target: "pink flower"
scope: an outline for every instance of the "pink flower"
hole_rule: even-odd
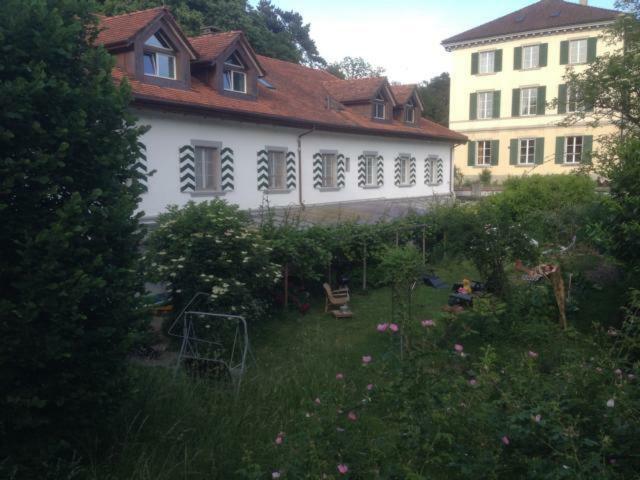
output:
[[[343,380],[344,378],[344,374],[342,373],[337,373],[335,377],[337,381],[338,380]]]
[[[372,359],[372,356],[368,355],[364,355],[366,356],[362,356],[362,361],[363,365],[367,365],[367,364],[371,363]]]
[[[622,376],[622,370],[618,368],[619,369],[615,369],[614,373],[618,376]]]
[[[397,332],[399,329],[398,325],[394,323],[391,323],[389,327],[392,332]]]
[[[272,472],[272,479],[279,479],[281,475],[279,471],[276,471]]]
[[[358,418],[356,413],[354,411],[350,411],[347,416],[349,420],[354,421],[354,423],[357,419]]]
[[[285,433],[283,432],[279,432],[275,440],[275,442],[277,445],[281,445],[283,442]]]
[[[422,319],[421,324],[423,327],[432,327],[436,325],[435,321],[433,320],[423,320]]]
[[[320,405],[321,404],[321,400],[318,398],[317,397],[314,401],[314,402],[316,405]]]
[[[470,381],[469,379],[469,383],[471,386],[475,386],[477,383],[476,379],[471,379]]]
[[[540,414],[536,414],[533,418],[536,423],[540,423],[541,419],[541,415]]]
[[[369,391],[373,390],[374,386],[374,384],[371,384],[371,383],[367,385],[366,388]]]
[[[377,325],[377,330],[378,332],[382,332],[386,331],[389,326],[389,324],[387,323],[382,323]]]
[[[509,445],[510,443],[510,439],[506,435],[502,437],[501,440],[504,445]]]
[[[347,473],[349,470],[348,466],[345,464],[338,464],[337,467],[338,472],[343,475]]]
[[[454,346],[454,350],[459,353],[463,351],[463,346],[460,344],[455,344]]]
[[[535,359],[536,358],[537,358],[539,354],[536,352],[532,351],[528,351],[527,355],[531,358]]]
[[[602,373],[603,369],[600,367],[596,367],[596,371],[599,373]]]
[[[636,378],[634,374],[628,374],[627,377],[630,380],[634,380]]]

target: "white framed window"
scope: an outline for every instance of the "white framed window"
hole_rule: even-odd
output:
[[[411,100],[406,104],[404,112],[404,119],[406,123],[415,123],[415,107],[412,101]]]
[[[322,186],[324,187],[333,188],[337,186],[336,176],[337,164],[337,155],[334,153],[321,153],[322,161]]]
[[[268,150],[267,154],[268,158],[268,188],[274,190],[284,190],[286,183],[286,171],[285,152],[282,150]]]
[[[373,103],[373,117],[376,119],[385,119],[386,110],[385,107],[385,103],[384,98],[380,95],[377,96]]]
[[[527,69],[534,69],[539,67],[540,51],[540,45],[533,45],[529,46],[524,46],[522,49],[522,68],[526,70]]]
[[[247,93],[247,86],[245,68],[238,56],[234,53],[228,57],[224,64],[223,79],[223,86],[224,90],[240,93]]]
[[[523,165],[535,164],[535,139],[530,138],[528,139],[519,139],[519,149],[518,164]]]
[[[587,39],[580,39],[578,40],[573,40],[569,41],[569,53],[568,64],[579,64],[586,63],[587,61],[588,42]]]
[[[568,113],[572,113],[577,112],[585,110],[584,109],[580,102],[578,92],[576,88],[569,85],[568,84],[567,89],[566,108]]]
[[[143,60],[143,70],[145,75],[171,79],[176,79],[176,59],[174,50],[161,32],[159,31],[147,39],[144,45]]]
[[[575,164],[580,163],[582,154],[583,144],[583,136],[570,136],[565,138],[565,152],[564,159],[565,163],[570,164]]]
[[[487,140],[482,141],[478,141],[477,144],[476,161],[476,165],[481,166],[491,166],[491,158],[492,154],[491,141]]]
[[[377,163],[375,155],[365,155],[365,183],[368,187],[376,184],[376,177]]]
[[[410,156],[406,155],[400,155],[400,185],[409,185],[410,181],[410,165],[411,161]]]
[[[525,88],[521,89],[520,96],[520,116],[537,115],[538,100],[537,96],[538,90],[537,86],[532,88]]]
[[[494,92],[479,92],[477,95],[477,110],[479,119],[488,119],[493,118],[493,108]]]
[[[219,148],[204,146],[194,146],[195,160],[195,191],[221,191],[221,176],[220,153]]]
[[[478,73],[483,74],[494,73],[495,69],[495,51],[490,51],[486,52],[480,52],[478,56]]]

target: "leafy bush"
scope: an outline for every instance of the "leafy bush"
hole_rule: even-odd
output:
[[[481,172],[478,178],[480,183],[485,186],[489,186],[491,184],[492,174],[490,169],[486,168],[481,171]]]
[[[224,313],[233,313],[246,316],[248,320],[264,319],[270,307],[275,285],[281,277],[281,266],[271,261],[272,249],[252,224],[248,214],[221,200],[216,200],[198,203],[191,202],[182,208],[173,206],[158,217],[158,228],[150,234],[146,244],[145,260],[151,279],[167,284],[172,293],[174,306],[177,312],[198,292],[210,293],[213,307]]]
[[[136,296],[141,290],[141,279],[136,272],[140,235],[136,212],[141,188],[131,170],[138,156],[137,138],[140,132],[127,112],[130,98],[127,88],[114,86],[110,73],[113,64],[110,54],[91,45],[95,26],[88,2],[35,0],[28,2],[10,0],[4,1],[0,29],[3,47],[0,51],[0,97],[3,103],[0,118],[0,218],[3,226],[0,237],[0,315],[4,340],[0,345],[0,381],[4,387],[0,400],[0,469],[16,464],[30,465],[35,471],[14,470],[11,474],[21,478],[44,478],[64,469],[64,454],[54,466],[47,458],[77,445],[84,434],[101,429],[119,403],[126,381],[124,370],[129,335],[136,326]],[[2,470],[0,476],[7,479],[10,474]]]

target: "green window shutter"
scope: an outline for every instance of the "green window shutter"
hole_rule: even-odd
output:
[[[596,59],[597,51],[597,37],[590,37],[587,41],[587,62],[592,62]]]
[[[546,67],[548,62],[548,45],[549,44],[545,43],[539,46],[539,66],[542,67]]]
[[[589,164],[591,163],[593,146],[593,135],[583,136],[583,143],[582,148],[581,163]]]
[[[568,64],[569,50],[569,42],[567,41],[562,41],[560,44],[560,65],[564,65]]]
[[[491,143],[491,166],[498,165],[499,159],[499,140],[492,140]]]
[[[558,90],[558,114],[562,114],[566,113],[567,109],[567,103],[568,99],[567,96],[568,90],[566,84],[560,84]]]
[[[517,165],[518,161],[519,145],[519,140],[517,139],[511,139],[510,142],[510,162],[509,160],[510,165]]]
[[[492,118],[500,118],[500,111],[501,93],[500,91],[497,91],[493,92],[493,107]]]
[[[468,166],[473,166],[475,165],[476,155],[476,142],[474,141],[469,141],[468,144],[468,163],[467,161]]]
[[[556,164],[563,164],[564,162],[565,137],[556,137],[555,161]]]
[[[538,87],[537,92],[537,114],[539,115],[543,115],[545,114],[546,106],[546,88],[547,87],[543,86],[542,87]]]
[[[494,72],[501,72],[502,70],[502,49],[500,49],[495,51],[494,58]]]
[[[522,68],[522,47],[515,47],[514,50],[514,70],[521,70]]]
[[[520,89],[513,89],[512,96],[512,116],[515,117],[519,116],[520,108]]]
[[[544,139],[545,138],[541,137],[535,139],[535,163],[539,165],[544,163]]]
[[[473,53],[471,59],[471,74],[474,75],[478,74],[479,57],[479,53]]]
[[[477,93],[472,93],[470,96],[470,105],[469,116],[470,120],[476,120],[477,118]]]

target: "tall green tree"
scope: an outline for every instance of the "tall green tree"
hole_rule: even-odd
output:
[[[371,77],[378,77],[384,75],[385,71],[383,67],[373,65],[361,57],[352,57],[346,56],[342,60],[333,63],[328,66],[327,70],[338,78],[345,79],[355,79]]]
[[[198,35],[203,27],[213,26],[224,31],[233,30],[242,30],[257,53],[279,59],[314,66],[324,66],[325,62],[319,54],[315,43],[310,36],[310,24],[305,24],[301,15],[293,11],[284,11],[276,7],[268,0],[261,0],[255,8],[245,0],[98,0],[98,8],[101,13],[108,15],[115,15],[165,5],[170,8],[177,21],[188,35]]]
[[[448,126],[449,120],[450,79],[449,74],[445,72],[423,83],[418,86],[418,94],[424,106],[423,116],[432,120],[444,126]]]
[[[141,291],[137,267],[140,230],[136,213],[142,187],[131,169],[138,155],[137,139],[141,130],[127,112],[130,99],[127,87],[117,87],[111,78],[112,58],[108,53],[91,45],[95,29],[91,2],[72,0],[5,0],[0,18],[0,246],[0,323],[3,329],[0,356],[0,478],[10,478],[3,469],[11,465],[39,465],[44,471],[51,469],[45,460],[81,439],[83,434],[100,428],[118,402],[125,383],[125,357],[136,320],[136,295]],[[46,478],[45,473],[19,469],[14,478]]]

